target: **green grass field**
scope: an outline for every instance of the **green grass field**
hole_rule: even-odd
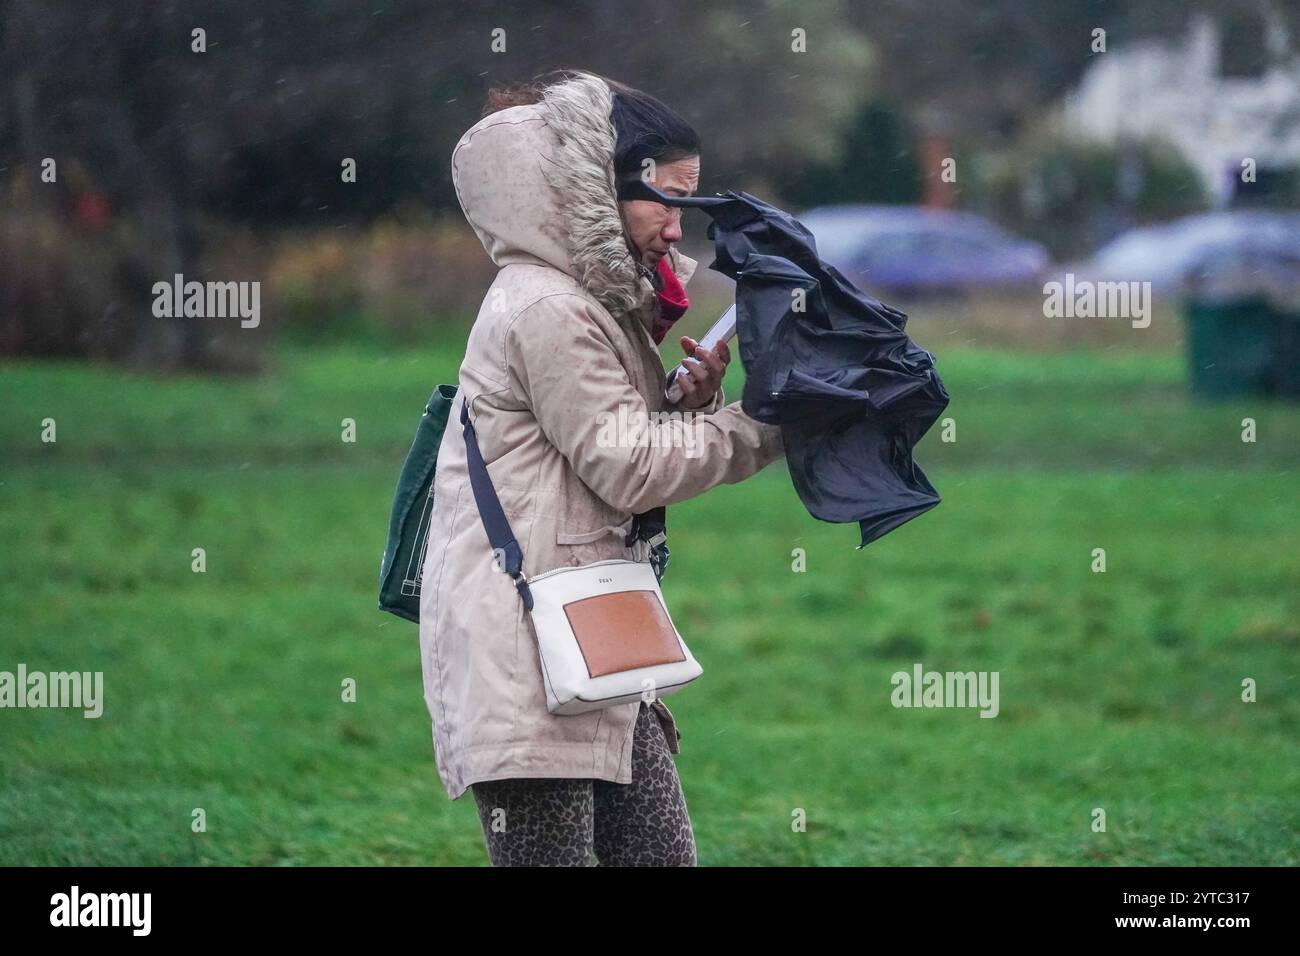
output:
[[[704,864],[1293,865],[1300,861],[1300,504],[1300,408],[1259,402],[1196,406],[1188,398],[1182,357],[1174,352],[1001,353],[967,347],[936,351],[952,397],[955,443],[930,433],[917,455],[945,499],[941,506],[859,552],[855,526],[821,524],[806,513],[779,462],[747,482],[669,509],[673,564],[663,584],[675,618],[706,673],[670,703],[684,733],[678,763]],[[402,350],[285,350],[258,380],[153,377],[61,363],[0,365],[0,669],[104,671],[105,713],[96,721],[70,710],[0,710],[0,864],[487,864],[472,797],[448,802],[435,773],[415,626],[377,611],[374,596],[392,485],[424,401],[435,384],[454,380],[463,341],[452,334],[441,344]],[[921,662],[927,670],[998,671],[1001,713],[892,708],[890,674]],[[357,443],[341,442],[341,419],[356,419]],[[42,419],[57,421],[57,443],[40,442]],[[1107,573],[1091,573],[1092,549],[1106,549]],[[1243,678],[1257,681],[1258,703],[1241,702]],[[1256,419],[1258,442],[1240,441],[1244,417]],[[191,572],[193,548],[206,549],[207,573]],[[339,698],[346,677],[358,682],[355,704]],[[206,811],[207,832],[191,832],[193,809]],[[1106,833],[1092,832],[1093,808],[1106,810]],[[808,570],[792,572],[793,549],[805,549]],[[728,397],[739,398],[739,365],[727,378]],[[806,833],[791,829],[796,808],[807,813]]]

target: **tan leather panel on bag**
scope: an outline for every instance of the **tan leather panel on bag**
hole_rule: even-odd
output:
[[[592,677],[643,667],[686,660],[675,632],[657,595],[648,589],[593,596],[565,604],[564,609]]]

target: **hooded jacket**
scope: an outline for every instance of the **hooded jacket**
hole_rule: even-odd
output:
[[[741,481],[783,455],[780,426],[756,422],[718,392],[711,404],[692,415],[665,400],[666,371],[652,336],[659,305],[646,268],[632,260],[613,189],[612,93],[602,79],[581,72],[548,88],[541,102],[504,109],[481,119],[461,137],[452,154],[452,177],[463,213],[498,268],[469,335],[450,421],[457,422],[466,403],[488,471],[523,554],[527,577],[555,568],[613,558],[648,559],[646,542],[624,543],[635,513],[693,498],[715,485]],[[577,777],[629,783],[637,701],[568,717],[549,714],[532,623],[512,582],[496,565],[469,485],[462,429],[449,426],[440,445],[423,578],[419,628],[425,700],[431,720],[436,767],[449,797],[456,800],[476,781],[521,777]],[[680,733],[664,701],[654,702],[672,751],[678,752]],[[679,282],[687,283],[697,263],[673,249],[671,267]],[[692,635],[689,620],[676,622],[708,670],[705,635]],[[619,421],[645,425],[639,434],[616,428]],[[682,415],[660,422],[657,411]]]

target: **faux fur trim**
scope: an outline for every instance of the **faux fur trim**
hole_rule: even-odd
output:
[[[651,290],[627,244],[617,202],[613,173],[616,134],[611,117],[614,95],[606,83],[594,75],[576,71],[571,77],[549,86],[543,96],[546,119],[558,139],[553,184],[560,193],[560,207],[569,218],[566,231],[577,279],[587,291],[614,316],[640,308]]]

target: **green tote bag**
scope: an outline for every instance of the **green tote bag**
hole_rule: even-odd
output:
[[[378,608],[418,623],[422,569],[428,544],[428,532],[433,503],[433,482],[440,444],[457,391],[457,385],[443,384],[435,389],[423,413],[414,439],[400,472],[391,511],[386,545],[381,564]]]

